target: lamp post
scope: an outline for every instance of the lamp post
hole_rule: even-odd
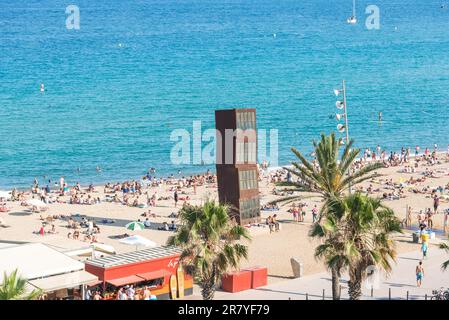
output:
[[[343,114],[336,114],[336,119],[339,121],[343,115],[344,121],[344,125],[340,124],[337,125],[337,129],[340,133],[344,131],[346,135],[346,144],[349,144],[349,136],[348,119],[347,106],[346,91],[345,80],[342,80],[342,88],[340,89],[334,89],[334,92],[337,97],[340,93],[341,90],[343,97],[343,101],[337,101],[336,104],[337,109],[343,109]],[[349,183],[349,191],[351,194],[351,186]],[[350,175],[350,171],[348,174]],[[348,169],[351,170],[351,168]]]
[[[342,80],[342,88],[340,89],[335,89],[334,92],[337,97],[340,93],[340,91],[342,92],[343,96],[343,101],[338,101],[337,100],[336,105],[338,109],[343,109],[344,114],[336,114],[336,120],[340,120],[342,115],[344,118],[345,124],[343,125],[339,125],[338,124],[337,129],[341,132],[345,131],[346,135],[346,143],[349,143],[349,134],[348,125],[347,106],[346,93],[345,80]]]

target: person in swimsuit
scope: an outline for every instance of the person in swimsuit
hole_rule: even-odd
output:
[[[433,227],[432,212],[429,210],[426,215],[427,225],[429,230],[432,230]]]
[[[99,291],[96,291],[93,297],[93,300],[102,300],[102,297]]]
[[[293,215],[293,218],[295,222],[299,222],[298,215],[298,211],[296,207],[296,205],[297,204],[293,203],[291,211]]]
[[[272,222],[274,226],[275,231],[278,232],[280,230],[279,227],[279,222],[277,222],[277,214],[274,214],[272,218]]]
[[[421,209],[420,212],[418,215],[417,220],[418,218],[418,223],[420,226],[425,224],[426,217],[426,213],[425,215]]]
[[[443,226],[443,230],[444,234],[447,234],[448,232],[448,220],[449,210],[448,208],[444,214]]]
[[[421,250],[423,254],[423,259],[426,259],[427,257],[428,242],[427,241],[428,237],[427,233],[426,235],[423,235],[422,240]]]
[[[176,190],[175,189],[174,196],[175,207],[177,207],[178,198],[178,194]]]
[[[301,222],[304,222],[306,214],[306,212],[303,206],[301,213]]]
[[[270,235],[274,230],[273,230],[274,225],[272,216],[268,216],[268,218],[266,219],[266,223],[268,226],[270,231]]]
[[[433,203],[434,201],[433,206],[434,204],[434,214],[437,214],[438,206],[439,208],[439,203],[440,199],[439,199],[438,195],[435,195],[433,201],[434,199]]]
[[[151,298],[151,292],[147,286],[145,286],[143,293],[143,300],[150,300]]]
[[[409,227],[410,228],[412,224],[412,208],[411,206],[407,206],[407,213],[405,223],[406,227]]]
[[[424,269],[422,265],[422,261],[421,260],[416,268],[416,269],[417,286],[420,287],[421,287],[422,281],[424,274]]]

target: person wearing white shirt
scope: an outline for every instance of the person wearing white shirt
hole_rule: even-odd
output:
[[[93,221],[91,220],[89,220],[88,225],[88,233],[92,233],[93,231]]]
[[[120,288],[118,292],[118,300],[126,300],[128,299],[127,295],[123,289],[124,288]]]
[[[130,285],[128,289],[126,291],[127,297],[128,295],[128,300],[134,300],[135,292],[135,290],[134,290],[132,285]]]
[[[90,289],[87,289],[85,293],[85,300],[92,300],[92,293]]]

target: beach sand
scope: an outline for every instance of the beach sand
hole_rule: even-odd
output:
[[[250,229],[252,239],[249,245],[249,260],[242,263],[242,267],[255,266],[268,266],[269,283],[285,280],[293,276],[289,258],[295,257],[303,263],[305,275],[326,271],[323,263],[314,259],[314,250],[319,241],[308,236],[312,220],[310,211],[314,204],[320,205],[320,199],[309,194],[303,194],[306,198],[302,201],[308,204],[306,217],[303,223],[294,222],[291,214],[287,212],[290,205],[283,206],[277,213],[281,228],[279,232],[269,233],[268,228],[259,227]],[[50,204],[47,212],[43,214],[63,214],[67,215],[78,213],[95,219],[101,230],[97,241],[113,246],[118,253],[136,250],[137,248],[120,243],[114,236],[125,233],[141,235],[163,246],[172,232],[167,231],[160,231],[152,228],[140,231],[131,231],[124,228],[127,223],[140,219],[145,220],[139,215],[148,210],[112,203],[104,202],[94,205]],[[41,225],[40,214],[25,211],[26,207],[21,206],[19,202],[7,202],[10,212],[0,214],[8,228],[0,228],[0,241],[35,242],[41,242],[62,250],[76,249],[89,246],[89,243],[78,240],[68,239],[67,234],[74,231],[67,228],[67,222],[60,220],[54,222],[58,234],[37,235],[32,231],[38,231]],[[406,206],[410,205],[413,209],[413,223],[416,224],[416,216],[419,210],[433,207],[433,202],[429,194],[415,194],[411,192],[406,192],[406,198],[398,200],[384,201],[384,205],[389,205],[400,219],[404,219]],[[163,200],[157,202],[157,206],[149,209],[161,217],[149,218],[155,228],[164,221],[169,223],[174,219],[168,218],[169,214],[178,210],[180,205],[175,209],[173,200]],[[419,188],[426,186],[433,188],[446,185],[449,181],[449,163],[442,159],[442,163],[431,167],[437,174],[438,178],[428,178],[426,182],[419,184]],[[387,178],[397,182],[403,181],[411,176],[415,178],[421,177],[426,167],[422,166],[416,173],[398,173],[400,167],[391,167],[380,170],[383,179]],[[195,195],[192,188],[184,190],[191,197],[190,204],[200,204],[208,197],[214,199],[218,198],[216,188],[211,187],[199,186]],[[410,231],[404,231],[404,234],[395,235],[398,253],[419,250],[419,245],[412,242],[412,237]],[[272,194],[273,184],[264,179],[260,184],[261,200],[262,204],[281,198]],[[443,222],[443,211],[449,207],[448,201],[441,198],[439,213],[434,218],[434,226],[441,229]],[[150,188],[157,191],[158,196],[173,196],[168,186]],[[106,218],[115,220],[115,224],[104,224],[99,221]],[[98,192],[94,195],[104,198],[103,187],[97,187]],[[273,213],[262,211],[262,219]],[[367,182],[362,185],[367,186],[371,183]],[[382,190],[376,195],[381,195],[384,191]]]

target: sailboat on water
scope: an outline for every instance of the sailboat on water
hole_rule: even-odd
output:
[[[347,19],[347,23],[350,24],[356,24],[357,22],[357,20],[355,12],[355,0],[353,0],[353,5],[352,16]]]

